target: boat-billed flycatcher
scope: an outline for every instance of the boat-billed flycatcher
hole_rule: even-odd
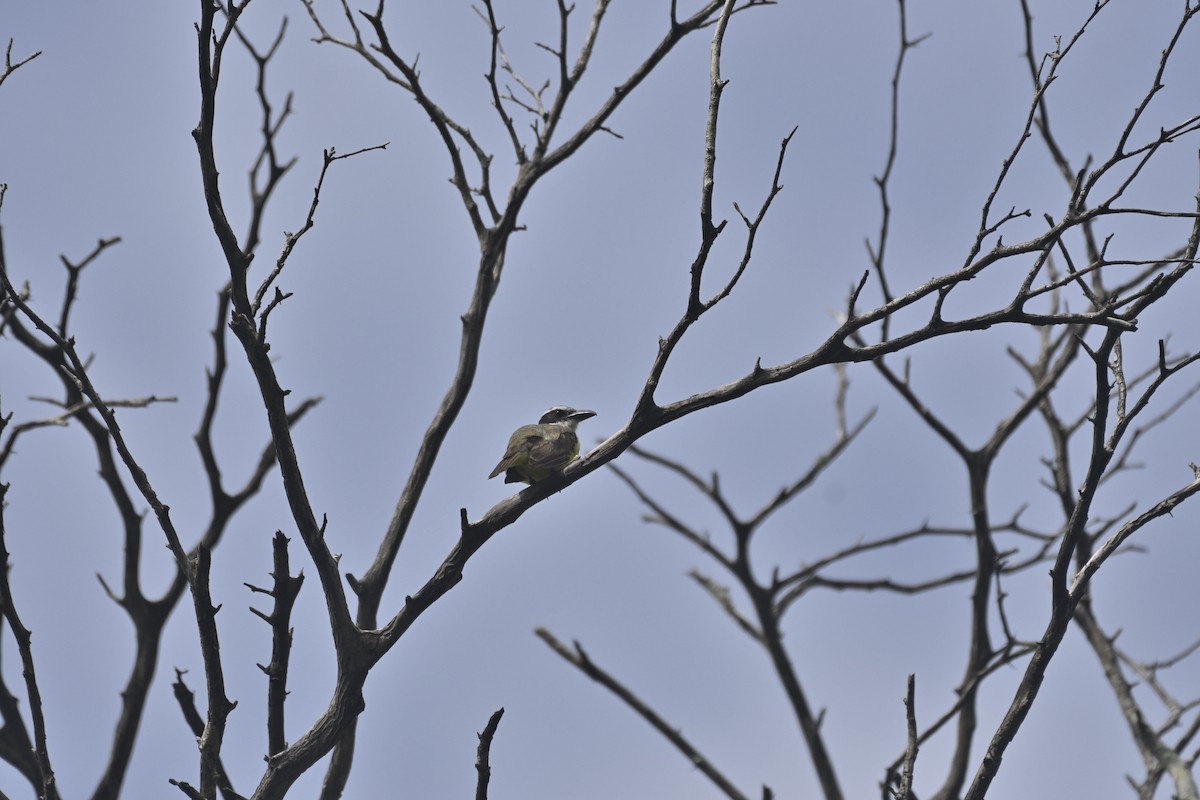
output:
[[[580,449],[576,428],[579,422],[596,415],[593,411],[575,409],[565,406],[555,406],[544,413],[538,423],[521,426],[511,435],[503,458],[491,473],[489,479],[505,472],[505,483],[522,482],[530,484],[540,481],[559,471],[577,457]]]

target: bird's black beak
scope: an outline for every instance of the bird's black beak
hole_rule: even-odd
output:
[[[568,418],[577,422],[585,420],[591,417],[596,416],[596,412],[588,410],[576,410],[571,413]]]

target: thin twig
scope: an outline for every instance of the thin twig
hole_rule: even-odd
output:
[[[729,800],[748,800],[748,796],[741,792],[674,727],[667,722],[620,682],[593,662],[577,641],[572,649],[566,646],[544,628],[538,627],[535,632],[551,649],[586,675],[606,688],[645,720],[677,748],[694,767],[708,778]]]

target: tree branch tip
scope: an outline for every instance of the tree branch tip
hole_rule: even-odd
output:
[[[933,31],[929,31],[923,34],[922,34],[915,38],[907,41],[904,45],[908,48],[914,48],[933,36]]]
[[[168,780],[170,784],[176,786],[186,795],[194,800],[204,800],[202,796],[197,790],[185,781],[180,781],[174,778],[169,778]]]
[[[122,599],[115,594],[109,586],[101,573],[97,572],[96,577],[98,580],[107,596],[116,604],[123,607],[124,604]],[[4,488],[8,488],[6,484]]]

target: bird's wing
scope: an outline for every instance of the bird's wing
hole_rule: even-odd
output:
[[[489,480],[510,468],[509,459],[506,455],[488,476]]]
[[[526,465],[530,469],[542,469],[557,470],[569,463],[577,447],[577,435],[570,431],[564,430],[555,435],[540,439],[529,449]]]
[[[517,429],[511,436],[503,457],[488,477],[493,478],[509,469],[523,465],[526,461],[527,455],[533,444],[539,440],[540,436],[534,425],[527,425]]]

